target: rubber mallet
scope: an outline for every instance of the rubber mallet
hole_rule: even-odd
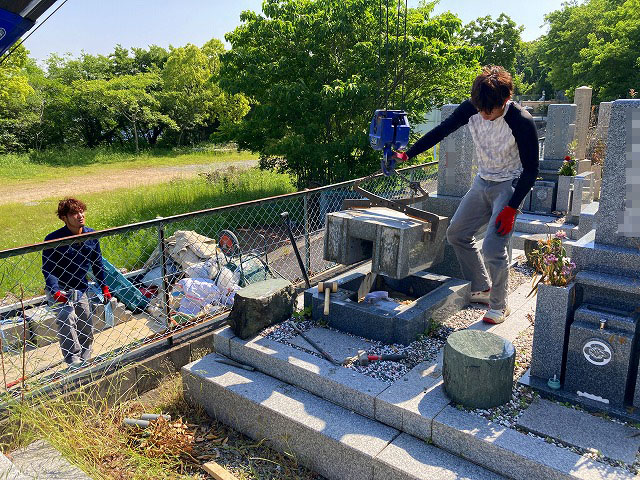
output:
[[[318,282],[318,292],[324,292],[324,309],[323,313],[325,316],[329,316],[330,292],[336,293],[338,289],[338,284],[335,280],[330,282]]]

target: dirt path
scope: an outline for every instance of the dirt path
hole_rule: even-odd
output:
[[[224,170],[231,166],[241,169],[257,166],[258,160],[246,160],[208,165],[204,164],[123,169],[111,174],[106,166],[104,174],[97,174],[85,175],[58,180],[33,182],[26,181],[18,185],[5,186],[0,184],[0,204],[13,203],[25,203],[36,202],[44,198],[102,192],[123,188],[150,185],[168,182],[173,179],[195,177],[198,173],[219,170]]]

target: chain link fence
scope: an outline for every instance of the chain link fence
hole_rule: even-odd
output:
[[[167,341],[217,318],[232,307],[235,293],[246,285],[269,278],[283,277],[299,287],[303,287],[303,276],[292,247],[282,213],[288,212],[289,224],[306,270],[311,280],[336,265],[323,260],[324,226],[327,213],[341,210],[344,198],[359,198],[352,190],[354,180],[311,190],[123,226],[81,235],[83,239],[71,238],[0,251],[0,378],[6,394],[15,396],[27,390],[34,391],[55,382],[63,381],[94,367],[115,365],[129,355],[154,342]],[[363,182],[361,187],[387,198],[405,197],[413,193],[400,176],[375,176]],[[401,169],[405,177],[419,182],[426,191],[435,192],[437,181],[437,162]],[[51,286],[45,288],[45,275],[56,277],[63,298],[54,298]],[[101,288],[103,280],[114,297],[107,301]]]

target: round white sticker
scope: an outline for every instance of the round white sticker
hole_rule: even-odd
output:
[[[589,362],[600,367],[607,364],[612,360],[612,351],[610,346],[605,342],[595,339],[589,339],[584,345],[582,350],[585,357]]]

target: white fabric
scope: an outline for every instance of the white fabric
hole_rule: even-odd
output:
[[[232,304],[235,293],[239,288],[236,284],[228,288],[221,288],[217,286],[215,282],[205,278],[184,278],[177,283],[178,289],[183,291],[184,295],[180,301],[179,312],[194,315],[198,313],[207,305],[214,303],[222,305],[228,305]]]
[[[476,150],[478,161],[478,175],[485,180],[500,182],[519,178],[522,171],[522,166],[516,141],[511,129],[504,119],[505,115],[512,102],[508,102],[502,116],[492,121],[484,119],[479,113],[469,117],[469,126]]]

